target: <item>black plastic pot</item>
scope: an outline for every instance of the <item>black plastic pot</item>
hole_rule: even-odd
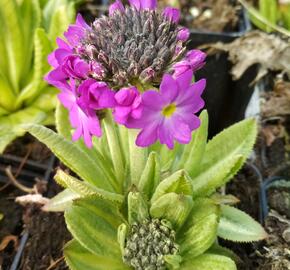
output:
[[[55,156],[53,154],[46,165],[42,165],[35,162],[29,161],[26,162],[26,169],[21,172],[19,176],[19,182],[21,178],[23,184],[31,185],[33,182],[31,177],[38,177],[38,178],[48,182],[48,186],[50,184],[49,183],[52,178],[52,174],[56,160]],[[25,231],[23,231],[19,246],[16,254],[13,260],[13,262],[9,270],[18,270],[18,266],[21,259],[24,248],[29,237],[29,234]],[[3,160],[6,162],[19,162],[18,158],[12,157],[14,156],[9,156],[9,160],[6,156],[1,156],[1,162],[2,164]],[[7,181],[3,175],[1,175],[0,179],[2,179],[2,181]]]
[[[49,171],[47,170],[51,170],[51,161],[55,157],[51,157],[48,162],[44,164],[31,160],[27,160],[22,166],[23,158],[12,155],[0,155],[0,182],[5,183],[7,183],[8,179],[5,170],[8,166],[11,166],[13,175],[17,172],[18,168],[22,167],[19,174],[16,179],[23,184],[30,187],[35,183],[31,180],[37,179],[35,178],[42,179],[43,179],[44,175]]]
[[[209,127],[209,133],[211,137],[216,134],[226,127],[244,118],[245,111],[254,90],[250,84],[256,76],[256,67],[252,67],[244,74],[242,78],[236,81],[233,81],[230,71],[233,65],[229,62],[227,53],[222,52],[207,57],[206,66],[196,73],[196,79],[207,78],[207,85],[206,90],[203,96],[206,102],[206,107],[209,113],[210,122]],[[212,32],[203,32],[195,30],[191,30],[190,41],[188,45],[188,49],[195,49],[202,45],[219,42],[228,43],[233,41],[237,38],[242,36],[252,28],[246,11],[242,9],[240,14],[240,18],[237,31],[233,32],[216,33]]]
[[[285,179],[285,177],[278,176],[274,176],[267,179],[263,182],[262,182],[260,190],[260,199],[261,219],[261,223],[264,223],[265,220],[268,215],[269,211],[269,205],[268,192],[270,188],[274,186],[278,182],[283,180],[290,181],[290,180]]]

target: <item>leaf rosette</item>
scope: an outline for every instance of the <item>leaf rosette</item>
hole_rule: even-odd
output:
[[[57,111],[57,119],[59,134],[40,126],[34,125],[26,126],[27,130],[50,148],[66,166],[79,176],[81,180],[59,169],[54,179],[66,189],[53,199],[43,208],[48,211],[64,211],[67,225],[74,239],[67,244],[64,250],[66,262],[72,270],[125,269],[208,269],[226,270],[237,269],[235,261],[237,257],[231,252],[218,244],[218,237],[233,241],[248,242],[264,239],[267,235],[261,226],[249,216],[232,206],[237,200],[232,196],[217,194],[217,189],[229,181],[239,170],[251,152],[256,138],[257,128],[254,120],[247,119],[225,130],[207,143],[207,135],[208,117],[206,111],[200,113],[201,127],[193,133],[191,142],[187,145],[176,145],[173,151],[168,151],[164,145],[156,144],[148,149],[137,147],[134,142],[135,134],[121,126],[114,124],[111,117],[105,117],[104,122],[106,134],[99,140],[94,140],[94,146],[90,151],[81,140],[73,145],[70,141],[71,128],[67,121],[67,112],[60,106]]]

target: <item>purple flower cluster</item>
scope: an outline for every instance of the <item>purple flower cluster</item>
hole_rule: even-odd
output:
[[[71,123],[75,131],[73,135],[73,140],[77,140],[82,136],[88,148],[92,146],[92,136],[102,137],[101,123],[99,116],[103,110],[111,109],[116,122],[129,128],[140,129],[136,142],[137,146],[146,147],[159,140],[161,144],[166,144],[171,150],[174,146],[174,140],[185,145],[191,141],[191,132],[200,126],[200,120],[195,114],[203,108],[204,102],[201,96],[206,84],[204,79],[192,84],[193,73],[204,65],[206,55],[198,50],[190,50],[180,59],[172,64],[170,69],[162,71],[159,90],[149,84],[149,88],[140,87],[140,83],[128,83],[120,87],[112,84],[111,80],[106,79],[108,72],[100,60],[102,55],[96,57],[95,46],[84,42],[85,35],[90,35],[92,27],[87,24],[79,14],[75,24],[70,26],[64,34],[66,41],[59,38],[57,40],[58,47],[48,58],[49,63],[54,69],[45,77],[48,82],[61,90],[58,97],[64,107],[68,109]],[[137,11],[153,11],[157,10],[156,0],[129,0],[131,7]],[[166,7],[161,14],[166,21],[173,25],[177,25],[180,18],[180,13],[178,9]],[[189,30],[180,26],[178,32],[175,37],[178,45],[173,48],[178,56],[183,48],[181,45],[189,39]],[[125,13],[126,7],[119,0],[110,6],[109,16],[114,16],[118,13]],[[146,77],[156,72],[150,67],[145,69]],[[85,50],[86,57],[82,56]]]

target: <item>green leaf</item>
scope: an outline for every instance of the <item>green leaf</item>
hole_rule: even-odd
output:
[[[209,254],[202,254],[200,256],[186,260],[182,263],[180,270],[232,270],[237,270],[237,268],[234,262],[234,261],[227,257],[219,255]]]
[[[267,18],[263,17],[259,11],[255,8],[253,7],[244,0],[239,0],[239,1],[244,7],[247,11],[249,13],[251,22],[257,26],[259,28],[264,31],[268,31],[268,29],[279,32],[287,37],[290,37],[290,31],[289,31],[286,29],[275,24],[272,24]]]
[[[191,258],[199,255],[203,253],[212,246],[217,236],[217,232],[219,217],[219,207],[212,202],[211,200],[207,199],[203,199],[201,200],[195,201],[191,212],[188,216],[187,220],[183,227],[178,231],[178,235],[177,239],[180,239],[179,242],[181,246],[181,255],[187,258]]]
[[[21,23],[21,18],[18,4],[17,4],[16,0],[0,0],[0,14],[3,19],[5,26],[5,32],[6,30],[4,41],[6,45],[9,67],[9,75],[10,81],[16,94],[19,92],[19,85],[21,77],[21,73],[23,69],[25,60],[25,56],[23,53],[23,31]]]
[[[126,244],[126,240],[128,232],[128,230],[127,225],[123,223],[123,224],[120,225],[118,229],[118,243],[119,243],[122,255],[123,257],[124,255],[124,253]]]
[[[290,5],[288,4],[287,6],[282,9],[281,10],[281,19],[283,22],[284,27],[289,30],[290,30]]]
[[[29,104],[38,96],[42,93],[41,89],[47,84],[43,80],[44,75],[49,71],[50,67],[47,61],[47,56],[52,50],[51,43],[47,36],[43,28],[37,28],[35,32],[34,41],[34,49],[35,53],[34,58],[34,70],[33,79],[31,83],[21,92],[17,99],[17,104],[21,104],[25,102]]]
[[[74,192],[73,191],[69,189],[65,189],[57,194],[56,196],[49,200],[49,202],[42,207],[43,212],[44,211],[51,212],[62,212],[69,208],[72,204],[73,200],[78,199],[81,197],[78,193]]]
[[[256,139],[257,129],[256,121],[253,119],[246,119],[226,129],[215,137],[207,144],[205,154],[196,176],[192,182],[194,194],[194,197],[209,195],[215,191],[215,189],[223,185],[237,173],[247,159],[251,152]]]
[[[113,191],[113,190],[109,182],[106,178],[103,172],[100,168],[97,162],[71,142],[67,140],[62,136],[45,127],[37,125],[26,125],[25,129],[42,142],[67,166],[79,176],[79,177],[97,187],[104,189],[108,191]]]
[[[175,143],[174,147],[175,148],[169,151],[167,146],[163,145],[158,142],[149,148],[151,149],[151,150],[156,152],[159,154],[160,158],[161,168],[162,172],[171,173],[172,171],[176,171],[178,169],[177,166],[178,158],[181,154],[183,152],[184,146],[184,145],[177,143]]]
[[[223,204],[234,205],[240,202],[240,200],[236,197],[232,195],[222,195],[218,193],[217,193],[213,195],[212,194],[211,198],[215,203],[220,205]]]
[[[270,23],[275,24],[277,23],[278,19],[278,9],[276,0],[259,0],[259,9],[263,17],[268,19]],[[268,27],[267,32],[272,30],[270,29]]]
[[[7,146],[15,139],[20,135],[16,132],[10,131],[3,130],[5,131],[0,131],[0,154],[2,154]],[[0,127],[1,129],[1,125]]]
[[[39,93],[39,96],[28,106],[32,106],[40,109],[46,112],[55,114],[54,113],[54,110],[56,106],[57,102],[57,94],[60,92],[56,88],[48,86],[45,86],[47,87],[41,89],[41,93]],[[53,120],[53,124],[55,124],[55,120]]]
[[[235,262],[238,264],[242,263],[242,262],[241,258],[237,255],[231,250],[227,248],[220,246],[217,242],[213,244],[213,246],[208,249],[207,253],[210,254],[220,255],[225,256],[230,258]]]
[[[36,108],[31,107],[19,111],[15,113],[11,114],[7,116],[0,117],[0,153],[1,153],[5,150],[6,146],[16,138],[20,136],[24,135],[25,131],[21,126],[22,124],[27,123],[40,123],[45,120],[46,116],[46,114],[40,110]]]
[[[29,76],[29,75],[32,70],[32,60],[33,56],[34,44],[32,41],[34,38],[36,28],[41,27],[41,15],[42,11],[39,4],[39,0],[25,0],[21,2],[20,9],[23,29],[23,35],[24,39],[22,43],[22,49],[25,56],[25,63],[23,71],[21,75],[22,81],[22,85],[25,85]]]
[[[219,165],[212,167],[201,175],[193,179],[193,197],[199,197],[209,195],[215,192],[217,188],[223,185],[234,176],[236,172],[240,169],[243,163],[244,163],[243,158],[240,154],[231,158],[227,159],[227,162],[221,163]]]
[[[7,78],[9,77],[8,55],[7,52],[6,45],[4,42],[0,42],[0,56],[1,54],[0,61],[0,74],[1,74]],[[0,17],[0,35],[4,37],[6,32],[6,28],[4,23],[4,19],[1,15]],[[14,94],[14,91],[13,92]]]
[[[104,257],[121,258],[121,254],[119,245],[117,241],[117,232],[118,228],[123,222],[116,205],[114,203],[107,201],[95,196],[79,199],[74,201],[72,206],[65,212],[66,223],[69,230],[77,241],[84,247],[96,255]]]
[[[0,117],[4,116],[5,115],[9,114],[9,112],[2,107],[0,105]]]
[[[173,192],[177,194],[182,194],[192,196],[192,187],[190,179],[184,170],[181,170],[176,172],[167,178],[160,182],[160,183],[157,187],[152,197],[151,202],[152,203],[154,202],[162,196],[167,193]]]
[[[1,97],[0,102],[0,106],[9,111],[13,111],[16,108],[15,103],[15,95],[13,90],[9,83],[0,71],[0,93]]]
[[[108,166],[112,168],[111,169],[114,175],[114,169],[108,144],[108,141],[106,136],[103,136],[99,138],[93,137],[93,145],[94,145],[93,149],[97,149],[98,151],[103,157],[105,159]]]
[[[115,174],[114,174],[112,162],[108,154],[109,150],[105,152],[105,157],[100,146],[106,144],[106,137],[104,136],[101,138],[93,138],[93,143],[94,147],[91,149],[87,148],[87,147],[81,139],[73,144],[78,147],[93,159],[98,160],[98,164],[101,168],[104,174],[113,187],[115,191],[122,192],[120,185],[118,185]],[[71,125],[69,119],[69,115],[68,110],[64,108],[62,104],[58,101],[55,114],[56,123],[56,127],[59,134],[63,136],[70,141],[71,139],[71,134],[72,130]]]
[[[160,181],[160,166],[158,158],[156,153],[155,152],[151,152],[149,156],[144,170],[142,174],[138,183],[138,190],[147,196],[148,199],[150,199],[153,193]]]
[[[125,200],[123,195],[115,194],[99,188],[97,188],[83,181],[81,181],[59,169],[54,177],[55,180],[61,185],[66,188],[68,188],[75,193],[80,195],[82,197],[88,196],[92,196],[94,195],[109,201],[121,203]]]
[[[56,125],[57,132],[65,138],[65,139],[70,140],[71,138],[71,132],[72,128],[69,119],[69,112],[58,100],[55,113]]]
[[[152,217],[161,219],[165,219],[171,222],[176,231],[182,226],[184,222],[187,218],[193,206],[193,202],[191,196],[181,194],[171,193],[167,193],[160,197],[151,204],[150,213]]]
[[[65,1],[66,3],[67,4],[59,5],[56,1],[56,4],[55,9],[51,9],[51,19],[47,31],[48,31],[50,40],[54,42],[57,38],[57,37],[62,36],[65,31],[66,31],[68,26],[73,20],[75,16],[75,12],[74,3]]]
[[[218,229],[218,236],[219,236],[227,240],[242,242],[249,242],[262,240],[266,238],[267,234],[261,225],[253,219],[248,215],[240,210],[230,206],[225,205],[221,207],[222,213]]]
[[[182,261],[182,257],[178,255],[166,255],[163,257],[168,266],[168,269],[180,269],[180,264]]]
[[[141,193],[140,192],[136,192],[132,191],[134,192],[129,192],[128,197],[128,218],[129,224],[138,223],[142,222],[143,220],[148,219],[149,215],[148,208],[148,206]]]
[[[102,256],[98,255],[92,253],[86,249],[79,243],[75,240],[71,240],[65,247],[64,250],[64,254],[66,262],[71,270],[109,270],[107,269],[114,270],[122,270],[131,269],[122,262],[121,257]]]
[[[179,162],[179,168],[183,168],[188,172],[191,177],[195,176],[204,155],[205,150],[207,141],[208,131],[208,115],[207,111],[203,111],[200,116],[201,124],[201,125],[197,131],[193,132],[191,142],[187,145],[185,145],[183,153]]]

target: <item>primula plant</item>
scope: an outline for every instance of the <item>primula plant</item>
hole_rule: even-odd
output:
[[[205,57],[204,53],[198,50],[186,51],[185,45],[189,36],[189,30],[178,26],[179,10],[172,8],[167,8],[162,11],[157,10],[155,1],[131,1],[131,6],[124,7],[121,2],[117,1],[110,7],[109,16],[96,19],[91,26],[87,25],[79,14],[76,24],[71,26],[65,34],[66,40],[58,39],[59,48],[49,56],[49,62],[55,69],[46,76],[47,81],[61,90],[59,97],[60,101],[69,111],[72,126],[76,129],[73,135],[73,141],[83,137],[88,148],[92,146],[92,135],[100,137],[102,133],[100,121],[104,118],[104,110],[112,109],[115,122],[129,128],[140,129],[136,142],[138,146],[148,147],[159,139],[161,144],[166,144],[169,148],[173,148],[175,140],[181,143],[189,143],[191,136],[191,132],[199,126],[200,122],[198,117],[193,114],[198,112],[204,105],[201,95],[205,87],[205,79],[192,84],[193,72],[203,66]]]
[[[70,142],[70,129],[65,128],[65,111],[61,109],[58,113],[58,120],[63,136],[44,127],[32,125],[26,127],[31,133],[50,148],[66,166],[77,175],[73,176],[59,169],[55,177],[56,181],[65,188],[43,208],[48,211],[64,211],[67,225],[74,239],[65,246],[64,252],[66,261],[70,268],[74,270],[123,269],[166,269],[229,270],[236,269],[236,255],[219,245],[218,237],[233,241],[248,242],[265,239],[266,234],[261,226],[248,215],[232,206],[238,201],[232,195],[221,195],[217,190],[235,175],[244,163],[251,151],[257,133],[255,121],[250,119],[237,124],[222,132],[207,143],[207,114],[205,110],[201,115],[202,126],[193,133],[191,142],[185,146],[180,144],[176,145],[173,151],[169,151],[165,146],[155,145],[156,150],[136,147],[134,140],[123,127],[115,125],[111,126],[104,121],[105,133],[101,140],[94,140],[94,147],[90,150],[80,141],[74,144]]]
[[[0,52],[0,154],[10,142],[18,136],[23,135],[23,131],[19,126],[24,123],[34,123],[53,124],[53,112],[56,102],[56,89],[43,82],[43,77],[50,69],[46,60],[47,56],[55,46],[55,38],[62,33],[75,16],[74,1],[68,0],[0,0],[0,31],[1,37]]]
[[[64,251],[66,261],[71,270],[128,269],[160,269],[231,270],[236,269],[235,254],[219,245],[219,237],[228,240],[246,242],[264,239],[266,234],[261,226],[246,214],[232,206],[238,200],[230,195],[222,195],[218,190],[238,172],[251,152],[255,141],[257,130],[255,121],[251,119],[245,120],[225,130],[207,143],[208,118],[206,110],[197,115],[204,105],[201,95],[205,87],[205,79],[193,83],[193,73],[204,64],[205,54],[197,50],[186,51],[185,44],[188,38],[188,30],[178,26],[179,13],[178,9],[168,8],[161,11],[157,9],[155,1],[132,1],[125,7],[119,0],[110,7],[109,17],[99,18],[89,26],[79,15],[75,24],[71,25],[65,35],[66,40],[57,39],[59,47],[49,57],[49,62],[55,68],[46,77],[47,81],[60,89],[59,99],[64,106],[58,106],[56,113],[57,133],[38,125],[26,125],[25,129],[49,147],[55,154],[74,174],[59,169],[54,178],[65,189],[43,207],[48,211],[64,211],[67,226],[74,238],[66,245]],[[75,142],[71,142],[71,133]]]

